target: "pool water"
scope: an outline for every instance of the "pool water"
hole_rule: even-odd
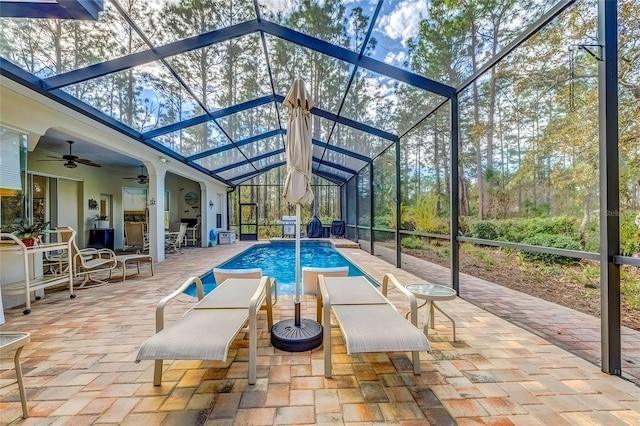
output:
[[[255,245],[220,266],[221,268],[236,269],[261,268],[263,275],[277,279],[278,295],[295,295],[295,245],[293,241]],[[367,276],[345,258],[329,243],[305,241],[301,246],[301,253],[300,262],[301,266],[308,266],[325,268],[347,266],[349,267],[348,276]],[[212,272],[201,277],[205,294],[214,289],[216,285]],[[196,297],[195,284],[184,292]]]

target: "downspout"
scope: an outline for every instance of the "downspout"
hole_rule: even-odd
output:
[[[227,223],[226,230],[229,231],[230,229],[230,207],[229,209],[230,203],[230,195],[235,191],[237,187],[230,187],[232,188],[227,187],[226,192],[227,199],[226,210],[226,225]]]

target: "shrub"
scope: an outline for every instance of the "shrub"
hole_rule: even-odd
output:
[[[635,213],[626,213],[620,216],[620,235],[621,251],[624,256],[631,256],[636,253],[640,252],[640,228],[635,222],[636,217]]]
[[[480,221],[472,224],[471,229],[471,236],[474,238],[494,240],[499,236],[499,227],[494,223],[490,221]]]
[[[410,236],[408,237],[402,238],[401,243],[401,247],[405,249],[421,249],[419,250],[425,249],[425,246],[421,238],[417,236]]]
[[[579,242],[569,237],[561,235],[545,234],[539,234],[531,237],[524,241],[522,241],[526,244],[538,246],[549,247],[572,250],[580,250]],[[547,264],[567,264],[575,262],[575,259],[569,257],[552,254],[526,251],[522,251],[521,254],[522,258],[529,261],[540,262]]]

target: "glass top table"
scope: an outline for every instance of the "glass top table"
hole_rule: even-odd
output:
[[[418,298],[426,300],[451,300],[457,297],[456,291],[452,288],[441,285],[426,283],[420,283],[416,284],[410,284],[405,287]]]
[[[19,356],[23,348],[30,340],[30,333],[24,332],[0,332],[0,352],[4,353],[9,351],[16,350],[14,360],[17,380],[24,418],[28,418],[28,410],[21,367]]]
[[[444,315],[452,322],[453,328],[453,340],[456,341],[455,330],[455,322],[450,316],[437,306],[435,302],[437,301],[454,300],[457,296],[457,292],[451,287],[424,282],[424,283],[407,284],[406,289],[410,291],[416,298],[426,301],[421,305],[418,308],[428,305],[428,307],[425,315],[424,328],[424,333],[428,338],[428,329],[430,324],[433,330],[435,324],[434,317],[434,308],[441,312]]]

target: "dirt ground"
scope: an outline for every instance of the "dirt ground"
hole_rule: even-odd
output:
[[[598,278],[585,280],[585,267],[580,265],[570,266],[562,266],[563,272],[558,274],[550,273],[548,269],[538,268],[533,263],[520,260],[516,254],[492,248],[483,248],[484,255],[479,258],[473,255],[462,253],[460,262],[461,272],[561,305],[595,316],[600,318],[600,291],[593,284]],[[445,267],[449,267],[449,257],[435,249],[423,250],[404,249],[405,253]],[[621,325],[640,331],[640,309],[632,309],[622,295],[621,312]],[[631,273],[640,278],[640,269],[631,267]],[[588,285],[580,281],[589,281],[593,283]],[[598,268],[598,264],[594,263],[591,268]],[[557,290],[562,287],[562,291]]]

